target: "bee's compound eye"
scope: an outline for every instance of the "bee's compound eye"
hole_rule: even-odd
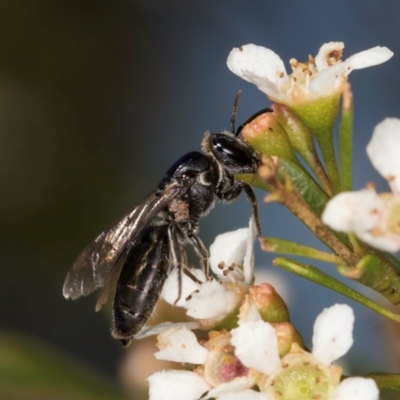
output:
[[[215,139],[213,147],[217,152],[226,157],[234,161],[241,163],[248,163],[252,158],[252,154],[244,143],[240,139],[223,136],[219,137]]]

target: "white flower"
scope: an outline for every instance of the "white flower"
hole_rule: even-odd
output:
[[[299,399],[320,398],[326,400],[347,400],[351,399],[364,400],[378,400],[379,393],[375,383],[370,379],[359,378],[345,380],[340,384],[341,368],[330,364],[335,360],[345,354],[353,343],[352,334],[354,319],[353,311],[349,306],[337,304],[325,310],[317,317],[314,327],[312,354],[308,353],[298,347],[297,344],[293,344],[290,352],[281,359],[279,368],[271,374],[259,390],[268,394],[270,400],[277,399],[285,399],[285,392],[291,398],[297,397]]]
[[[256,236],[256,227],[253,217],[249,222],[249,227],[240,229],[222,234],[217,236],[210,248],[210,268],[221,281],[242,281],[246,284],[252,284],[254,279],[254,243]]]
[[[367,146],[367,153],[372,163],[377,170],[389,183],[394,193],[400,194],[400,119],[394,118],[386,118],[375,127],[371,140]]]
[[[387,118],[376,126],[372,138],[367,147],[367,153],[373,165],[389,183],[393,193],[387,193],[377,194],[372,187],[359,191],[341,193],[329,201],[322,216],[322,221],[336,231],[353,232],[358,238],[374,247],[391,252],[400,251],[400,159],[399,155],[400,143],[400,119]]]
[[[196,337],[192,331],[183,326],[181,327],[172,327],[162,333],[157,338],[158,340],[157,347],[161,350],[155,354],[155,358],[157,359],[196,364],[203,364],[208,357],[209,351],[199,344]]]
[[[330,364],[335,360],[345,354],[353,343],[352,335],[354,320],[353,310],[348,306],[337,304],[325,310],[318,316],[314,326],[313,345],[312,353],[307,352],[294,343],[290,352],[280,359],[278,349],[276,332],[272,325],[262,320],[252,300],[247,297],[245,303],[241,308],[239,326],[230,332],[213,333],[199,352],[199,345],[194,342],[194,335],[189,331],[180,332],[174,340],[170,332],[168,341],[180,355],[172,357],[181,362],[193,362],[193,354],[197,354],[203,365],[193,372],[185,371],[169,371],[153,374],[150,379],[150,400],[173,400],[182,398],[193,399],[208,391],[204,398],[216,398],[220,400],[246,399],[251,400],[284,400],[288,398],[306,399],[317,398],[324,400],[377,400],[379,395],[375,382],[371,379],[357,378],[349,378],[340,383],[341,368]],[[184,386],[178,386],[184,380],[190,384]],[[258,385],[259,392],[250,389]]]
[[[276,53],[269,49],[252,44],[248,44],[232,50],[228,58],[227,63],[230,70],[240,77],[254,84],[273,101],[289,105],[312,102],[321,98],[341,93],[348,76],[352,70],[364,68],[382,63],[390,59],[394,53],[385,47],[376,47],[357,53],[342,62],[341,58],[344,45],[341,41],[323,44],[315,58],[310,57],[308,62],[302,64],[292,58],[290,62],[293,71],[292,75],[287,74],[283,61]]]
[[[249,227],[222,234],[217,236],[214,242],[210,247],[210,267],[213,273],[217,276],[219,280],[206,280],[203,273],[197,269],[189,270],[203,283],[196,283],[188,275],[182,274],[182,295],[176,304],[187,309],[187,315],[197,319],[220,319],[232,312],[247,289],[248,285],[253,282],[254,270],[254,243],[256,232],[254,221],[250,219]],[[176,271],[168,277],[162,292],[162,298],[173,305],[178,297],[177,285],[178,279]],[[236,284],[234,291],[229,283]]]

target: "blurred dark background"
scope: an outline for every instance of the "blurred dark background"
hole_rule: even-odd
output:
[[[320,46],[329,41],[345,41],[345,58],[359,51],[379,45],[389,47],[396,55],[386,64],[352,73],[350,79],[355,95],[355,188],[374,180],[380,190],[387,190],[386,185],[373,169],[366,156],[365,148],[374,126],[386,116],[400,116],[399,54],[400,50],[400,3],[394,0],[368,1],[358,0],[318,1],[218,0],[80,0],[60,1],[0,0],[0,305],[0,329],[4,332],[18,332],[37,339],[72,359],[78,360],[111,380],[118,381],[118,366],[125,356],[121,346],[109,336],[109,314],[93,312],[95,296],[75,302],[65,301],[61,293],[63,280],[76,255],[99,233],[152,190],[173,161],[186,152],[199,149],[204,132],[228,129],[232,103],[237,90],[244,90],[237,117],[239,122],[270,103],[256,88],[233,75],[226,67],[226,59],[231,48],[248,43],[263,45],[276,51],[286,63],[293,57],[305,61],[309,53],[316,55]],[[393,327],[377,315],[355,304],[356,319],[355,344],[346,360],[351,372],[361,374],[370,370],[399,371],[398,355],[390,345],[395,336]],[[322,308],[337,302],[350,302],[313,284],[272,268],[271,256],[258,252],[256,258],[259,268],[277,282],[290,307],[293,321],[310,345],[313,321]],[[201,235],[208,247],[217,233],[246,226],[251,208],[243,199],[228,207],[219,206],[201,224]],[[316,245],[312,235],[278,205],[261,206],[263,233]],[[334,273],[334,267],[323,265],[324,270]]]

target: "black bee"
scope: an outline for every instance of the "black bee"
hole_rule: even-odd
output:
[[[66,278],[63,289],[63,296],[68,299],[75,299],[89,294],[98,288],[102,288],[96,306],[97,312],[106,301],[109,293],[115,288],[111,334],[125,346],[129,345],[132,339],[142,328],[152,313],[159,298],[165,280],[172,268],[178,268],[180,275],[187,267],[184,245],[190,243],[199,257],[206,276],[208,271],[208,252],[198,235],[198,220],[210,211],[217,199],[227,202],[235,200],[243,189],[252,205],[257,228],[260,234],[257,204],[254,192],[248,184],[235,180],[234,175],[241,173],[255,174],[260,164],[259,156],[251,147],[238,136],[244,125],[261,113],[257,113],[234,133],[206,133],[202,143],[203,152],[189,152],[176,161],[169,169],[155,190],[111,228],[104,231],[85,248],[75,261]],[[231,120],[231,131],[235,132],[235,117],[240,91],[235,100]]]

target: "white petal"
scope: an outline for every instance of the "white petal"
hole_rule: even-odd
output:
[[[257,232],[255,222],[253,216],[249,222],[249,226],[247,238],[246,243],[246,249],[243,262],[244,279],[245,283],[250,284],[254,283],[254,244]]]
[[[376,384],[372,379],[368,379],[359,377],[352,377],[344,380],[337,388],[334,395],[334,400],[379,400],[379,391]]]
[[[360,69],[376,65],[378,65],[387,61],[392,57],[394,53],[386,47],[378,46],[373,48],[357,53],[346,59],[345,64],[347,65],[346,74],[348,74],[354,69]]]
[[[187,363],[198,364],[204,364],[209,354],[209,351],[198,343],[197,339],[193,332],[184,327],[171,327],[171,328],[159,335],[157,339],[157,347],[161,350],[154,354],[155,358],[159,360],[164,360]]]
[[[257,392],[253,390],[249,389],[247,389],[247,390],[239,392],[226,394],[218,397],[218,400],[268,400],[269,398],[267,394],[265,393]]]
[[[185,306],[187,309],[187,315],[197,319],[205,319],[223,317],[228,313],[232,305],[230,293],[226,291],[225,287],[219,282],[215,280],[211,280],[201,285],[199,291],[192,293],[190,300],[188,300]]]
[[[149,400],[196,400],[204,393],[210,389],[210,387],[205,379],[194,373],[189,371],[182,371],[169,370],[153,373],[148,379],[150,387],[149,390]]]
[[[353,311],[348,305],[340,304],[335,304],[334,306],[324,309],[322,313],[318,316],[314,325],[314,332],[312,341],[313,345],[312,353],[314,357],[326,365],[330,365],[335,359],[337,359],[343,355],[349,350],[353,343],[352,335],[354,322],[354,315]]]
[[[161,297],[169,304],[178,306],[183,307],[186,305],[186,299],[189,295],[200,287],[200,285],[194,281],[184,273],[181,274],[182,281],[181,282],[182,288],[182,292],[179,297],[179,278],[178,276],[179,272],[177,268],[173,268],[171,272],[167,278],[165,282],[161,293]],[[203,272],[197,268],[193,268],[189,270],[195,277],[201,281],[205,281],[206,279]]]
[[[215,398],[223,395],[237,392],[241,392],[250,387],[250,380],[246,377],[238,377],[226,383],[221,384],[213,389],[208,393],[206,398]]]
[[[331,199],[327,204],[322,216],[322,221],[327,225],[336,231],[351,232],[364,232],[373,229],[379,222],[379,215],[382,209],[382,203],[375,191],[366,189],[361,191],[349,192],[343,192]]]
[[[172,327],[178,328],[182,327],[186,327],[188,329],[199,329],[199,323],[194,321],[193,321],[188,322],[175,323],[169,322],[164,322],[160,324],[146,327],[140,331],[140,333],[135,336],[134,339],[142,339],[149,336],[158,335],[166,331]]]
[[[168,370],[154,373],[147,378],[150,386],[149,393],[149,400],[197,400],[201,395],[209,390],[210,386],[205,379],[193,372],[187,371],[182,371]]]
[[[259,90],[268,96],[272,100],[278,101],[280,100],[282,101],[285,97],[284,93],[281,92],[280,87],[284,82],[284,78],[281,78],[282,82],[278,81],[279,86],[273,82],[266,78],[261,77],[250,71],[243,71],[242,78],[256,85]]]
[[[210,268],[216,275],[222,279],[224,278],[221,272],[222,270],[218,267],[221,262],[227,267],[228,267],[234,264],[239,265],[243,265],[243,261],[247,250],[247,240],[249,233],[249,228],[244,228],[218,235],[210,247]]]
[[[230,52],[227,61],[228,68],[234,73],[240,77],[254,84],[253,77],[259,80],[268,80],[272,84],[277,86],[282,84],[288,79],[283,61],[281,59],[276,53],[269,49],[252,44],[248,44],[234,49]],[[251,73],[245,77],[245,72]],[[278,77],[279,73],[282,77]]]
[[[371,140],[367,146],[367,153],[373,165],[383,177],[389,181],[393,191],[400,194],[400,119],[394,118],[386,118],[375,127]]]
[[[240,325],[238,326],[251,322],[263,321],[262,320],[256,305],[250,298],[249,296],[246,296],[244,301],[241,307],[240,308],[238,325]]]
[[[218,235],[210,247],[210,269],[218,276],[221,281],[243,281],[248,284],[254,283],[254,243],[257,231],[253,217],[249,222],[249,228],[244,228]],[[219,267],[222,263],[224,267],[239,266],[243,266],[243,272],[239,269],[235,269],[228,275],[224,275],[224,269]]]
[[[277,342],[277,338],[275,330],[270,324],[262,321],[245,323],[231,331],[232,337],[231,342],[235,349],[235,354],[246,367],[254,369],[268,375],[270,375],[280,367],[280,361]]]
[[[325,69],[317,75],[317,77],[308,85],[308,89],[322,97],[330,95],[333,92],[341,87],[345,81],[342,75],[345,71],[346,65],[341,61],[330,67]]]
[[[326,43],[321,46],[318,53],[315,57],[315,64],[317,68],[318,71],[320,72],[325,69],[331,67],[328,63],[329,55],[333,52],[337,51],[340,52],[342,51],[344,47],[344,43],[342,42],[328,42],[330,43]]]

